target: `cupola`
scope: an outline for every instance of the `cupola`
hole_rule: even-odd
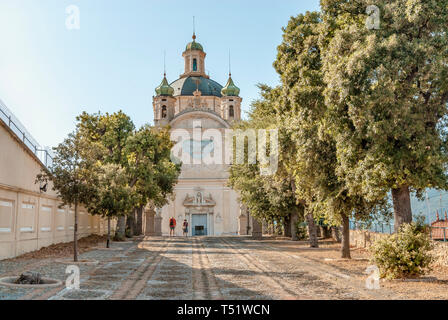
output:
[[[164,77],[161,84],[155,89],[157,96],[173,96],[174,94],[174,88],[171,87],[168,82],[166,78],[166,74],[164,74]]]
[[[234,83],[231,77],[231,74],[229,74],[229,78],[227,83],[221,91],[222,95],[225,96],[239,96],[240,92],[240,90]]]

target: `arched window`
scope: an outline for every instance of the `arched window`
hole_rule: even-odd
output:
[[[166,106],[162,106],[162,116],[161,114],[162,119],[165,119],[167,116],[167,108]]]
[[[235,107],[231,106],[229,108],[229,118],[233,118],[234,116],[234,108]]]
[[[197,71],[197,59],[195,59],[197,58],[193,59],[193,71]]]

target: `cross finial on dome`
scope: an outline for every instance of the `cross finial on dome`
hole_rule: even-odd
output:
[[[193,40],[194,42],[196,38],[195,29],[195,16],[193,16],[193,37],[192,35]]]
[[[231,52],[229,48],[229,77],[231,77]]]
[[[166,77],[166,51],[164,51],[164,77]]]

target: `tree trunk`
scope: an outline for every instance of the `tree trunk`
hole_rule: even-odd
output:
[[[286,237],[290,237],[292,236],[291,231],[291,215],[289,215],[284,218],[284,236]]]
[[[320,229],[321,235],[323,239],[327,239],[330,238],[330,231],[328,227],[326,226],[320,226]]]
[[[78,203],[76,200],[75,204],[74,223],[74,262],[78,262],[78,242],[77,244],[78,238],[78,233],[77,235],[78,229]]]
[[[298,210],[299,209],[295,208],[292,213],[291,216],[290,225],[291,231],[291,237],[292,241],[298,241],[297,229],[297,225],[299,217]]]
[[[119,241],[123,241],[125,239],[126,225],[126,216],[119,216],[118,219],[117,225],[115,238]]]
[[[342,218],[342,238],[341,253],[341,257],[344,259],[351,259],[350,250],[350,234],[349,217],[343,213]]]
[[[267,235],[268,233],[268,224],[266,220],[264,219],[262,223],[262,227],[263,235]]]
[[[410,198],[410,192],[408,186],[402,186],[396,189],[392,189],[392,195],[394,211],[394,229],[396,233],[402,224],[407,223],[412,223],[412,214]]]
[[[107,218],[108,226],[107,241],[106,247],[109,248],[110,248],[110,242],[111,226],[111,218],[109,217]]]
[[[135,224],[135,211],[137,210],[134,210],[127,218],[126,225],[127,231],[128,229],[128,234],[125,235],[128,237],[133,237],[135,233],[135,228],[134,230]]]
[[[333,226],[332,228],[331,226],[331,233],[333,240],[339,243],[341,243],[340,229],[337,227]]]
[[[314,218],[312,213],[308,213],[306,216],[306,221],[307,221],[309,237],[310,247],[314,248],[318,248],[317,228],[317,227],[314,221]]]
[[[136,222],[135,231],[135,235],[139,236],[143,234],[143,216],[144,206],[139,207],[141,208],[137,208],[136,213]]]

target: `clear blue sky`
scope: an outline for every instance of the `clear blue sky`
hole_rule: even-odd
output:
[[[0,97],[42,146],[55,146],[74,128],[75,117],[83,111],[92,112],[113,112],[121,109],[131,117],[137,126],[152,122],[152,98],[155,88],[161,81],[163,70],[163,52],[166,51],[167,75],[170,82],[178,78],[183,69],[182,52],[192,36],[192,17],[196,15],[196,33],[207,54],[206,67],[212,78],[222,84],[226,83],[228,71],[228,51],[232,52],[232,75],[244,98],[243,110],[247,111],[251,101],[258,97],[256,83],[278,84],[278,78],[272,66],[282,34],[281,28],[287,24],[290,16],[303,12],[318,9],[319,0],[228,0],[224,1],[206,0],[187,1],[174,0],[0,0]],[[80,30],[67,30],[65,23],[67,16],[65,8],[73,4],[80,8]]]

